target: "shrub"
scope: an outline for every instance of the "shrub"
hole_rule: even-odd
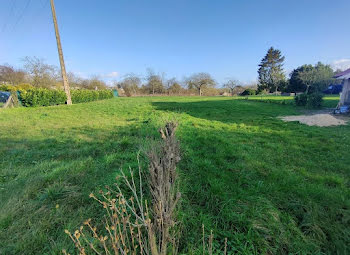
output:
[[[15,86],[11,85],[0,85],[0,91],[5,91],[9,92],[22,91],[33,89],[35,88],[31,85],[27,83],[22,83]]]
[[[15,87],[11,85],[0,85],[0,91],[11,92],[17,91],[16,87]]]
[[[305,93],[295,96],[295,102],[297,106],[306,106],[309,108],[320,108],[322,104],[323,100],[323,94],[316,92],[308,94]]]
[[[87,102],[105,99],[112,98],[113,96],[113,92],[110,90],[90,90],[82,89],[80,90],[72,90],[71,92],[72,102],[74,103],[78,103]]]
[[[249,95],[256,95],[256,90],[248,88],[249,89],[244,90],[240,95],[244,96]]]
[[[307,94],[305,93],[297,95],[294,98],[295,102],[297,106],[306,106],[307,102]]]
[[[43,106],[57,105],[61,104],[65,104],[66,100],[66,96],[64,92],[65,91],[57,90],[52,90],[41,88],[35,88],[37,89],[33,89],[21,91],[20,96],[20,101],[21,99],[23,105],[28,107]]]
[[[307,97],[307,107],[312,108],[321,108],[321,107],[323,100],[323,94],[315,92],[316,93],[309,94]]]
[[[35,87],[27,83],[23,83],[19,84],[15,86],[14,86],[18,91],[22,91],[27,90],[34,89]]]

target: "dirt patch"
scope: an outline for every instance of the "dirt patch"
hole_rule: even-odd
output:
[[[281,119],[285,121],[297,121],[300,123],[305,124],[311,126],[315,126],[324,127],[331,126],[346,125],[349,118],[343,116],[335,115],[328,113],[314,113],[316,114],[302,115],[292,116],[288,116],[278,117]]]

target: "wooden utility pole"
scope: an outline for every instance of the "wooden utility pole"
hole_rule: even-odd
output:
[[[59,32],[57,22],[55,8],[54,4],[54,0],[50,0],[51,6],[52,14],[54,25],[56,38],[58,51],[61,69],[62,76],[64,89],[65,92],[67,97],[67,105],[71,105],[72,103],[69,84],[66,72],[63,54],[62,49]]]

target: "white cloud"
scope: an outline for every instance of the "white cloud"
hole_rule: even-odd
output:
[[[119,74],[117,71],[113,71],[113,72],[107,74],[106,77],[110,78],[114,78],[120,75]]]
[[[342,71],[350,68],[350,59],[341,59],[333,61],[331,65],[334,70],[342,70]]]

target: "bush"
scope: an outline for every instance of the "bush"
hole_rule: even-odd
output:
[[[295,97],[295,102],[297,106],[306,106],[309,108],[321,108],[323,100],[323,94],[316,92],[309,94],[304,93],[296,96]]]
[[[307,94],[303,93],[303,94],[296,95],[294,98],[295,102],[297,106],[306,106],[307,102]]]
[[[15,87],[11,85],[0,85],[0,91],[11,92],[13,92],[17,91],[16,87]]]
[[[309,94],[307,98],[307,107],[312,108],[321,108],[323,100],[323,94],[319,93],[316,92],[316,93]]]
[[[90,90],[82,89],[80,90],[71,90],[71,94],[72,100],[73,103],[77,103],[88,102],[93,101],[106,99],[113,98],[113,92],[110,90]]]
[[[35,87],[27,83],[23,83],[19,84],[15,86],[14,86],[18,91],[22,91],[27,90],[34,89]]]
[[[244,90],[240,95],[244,96],[251,95],[256,95],[256,90],[252,89],[247,88],[249,89]]]
[[[15,86],[11,85],[0,85],[0,91],[5,91],[9,92],[22,91],[33,89],[35,88],[31,85],[26,83],[22,83]]]
[[[49,106],[54,105],[65,104],[66,100],[66,96],[63,90],[52,90],[41,88],[36,88],[38,89],[33,89],[21,91],[20,95],[20,99],[22,102],[23,106],[31,107],[40,106]]]

